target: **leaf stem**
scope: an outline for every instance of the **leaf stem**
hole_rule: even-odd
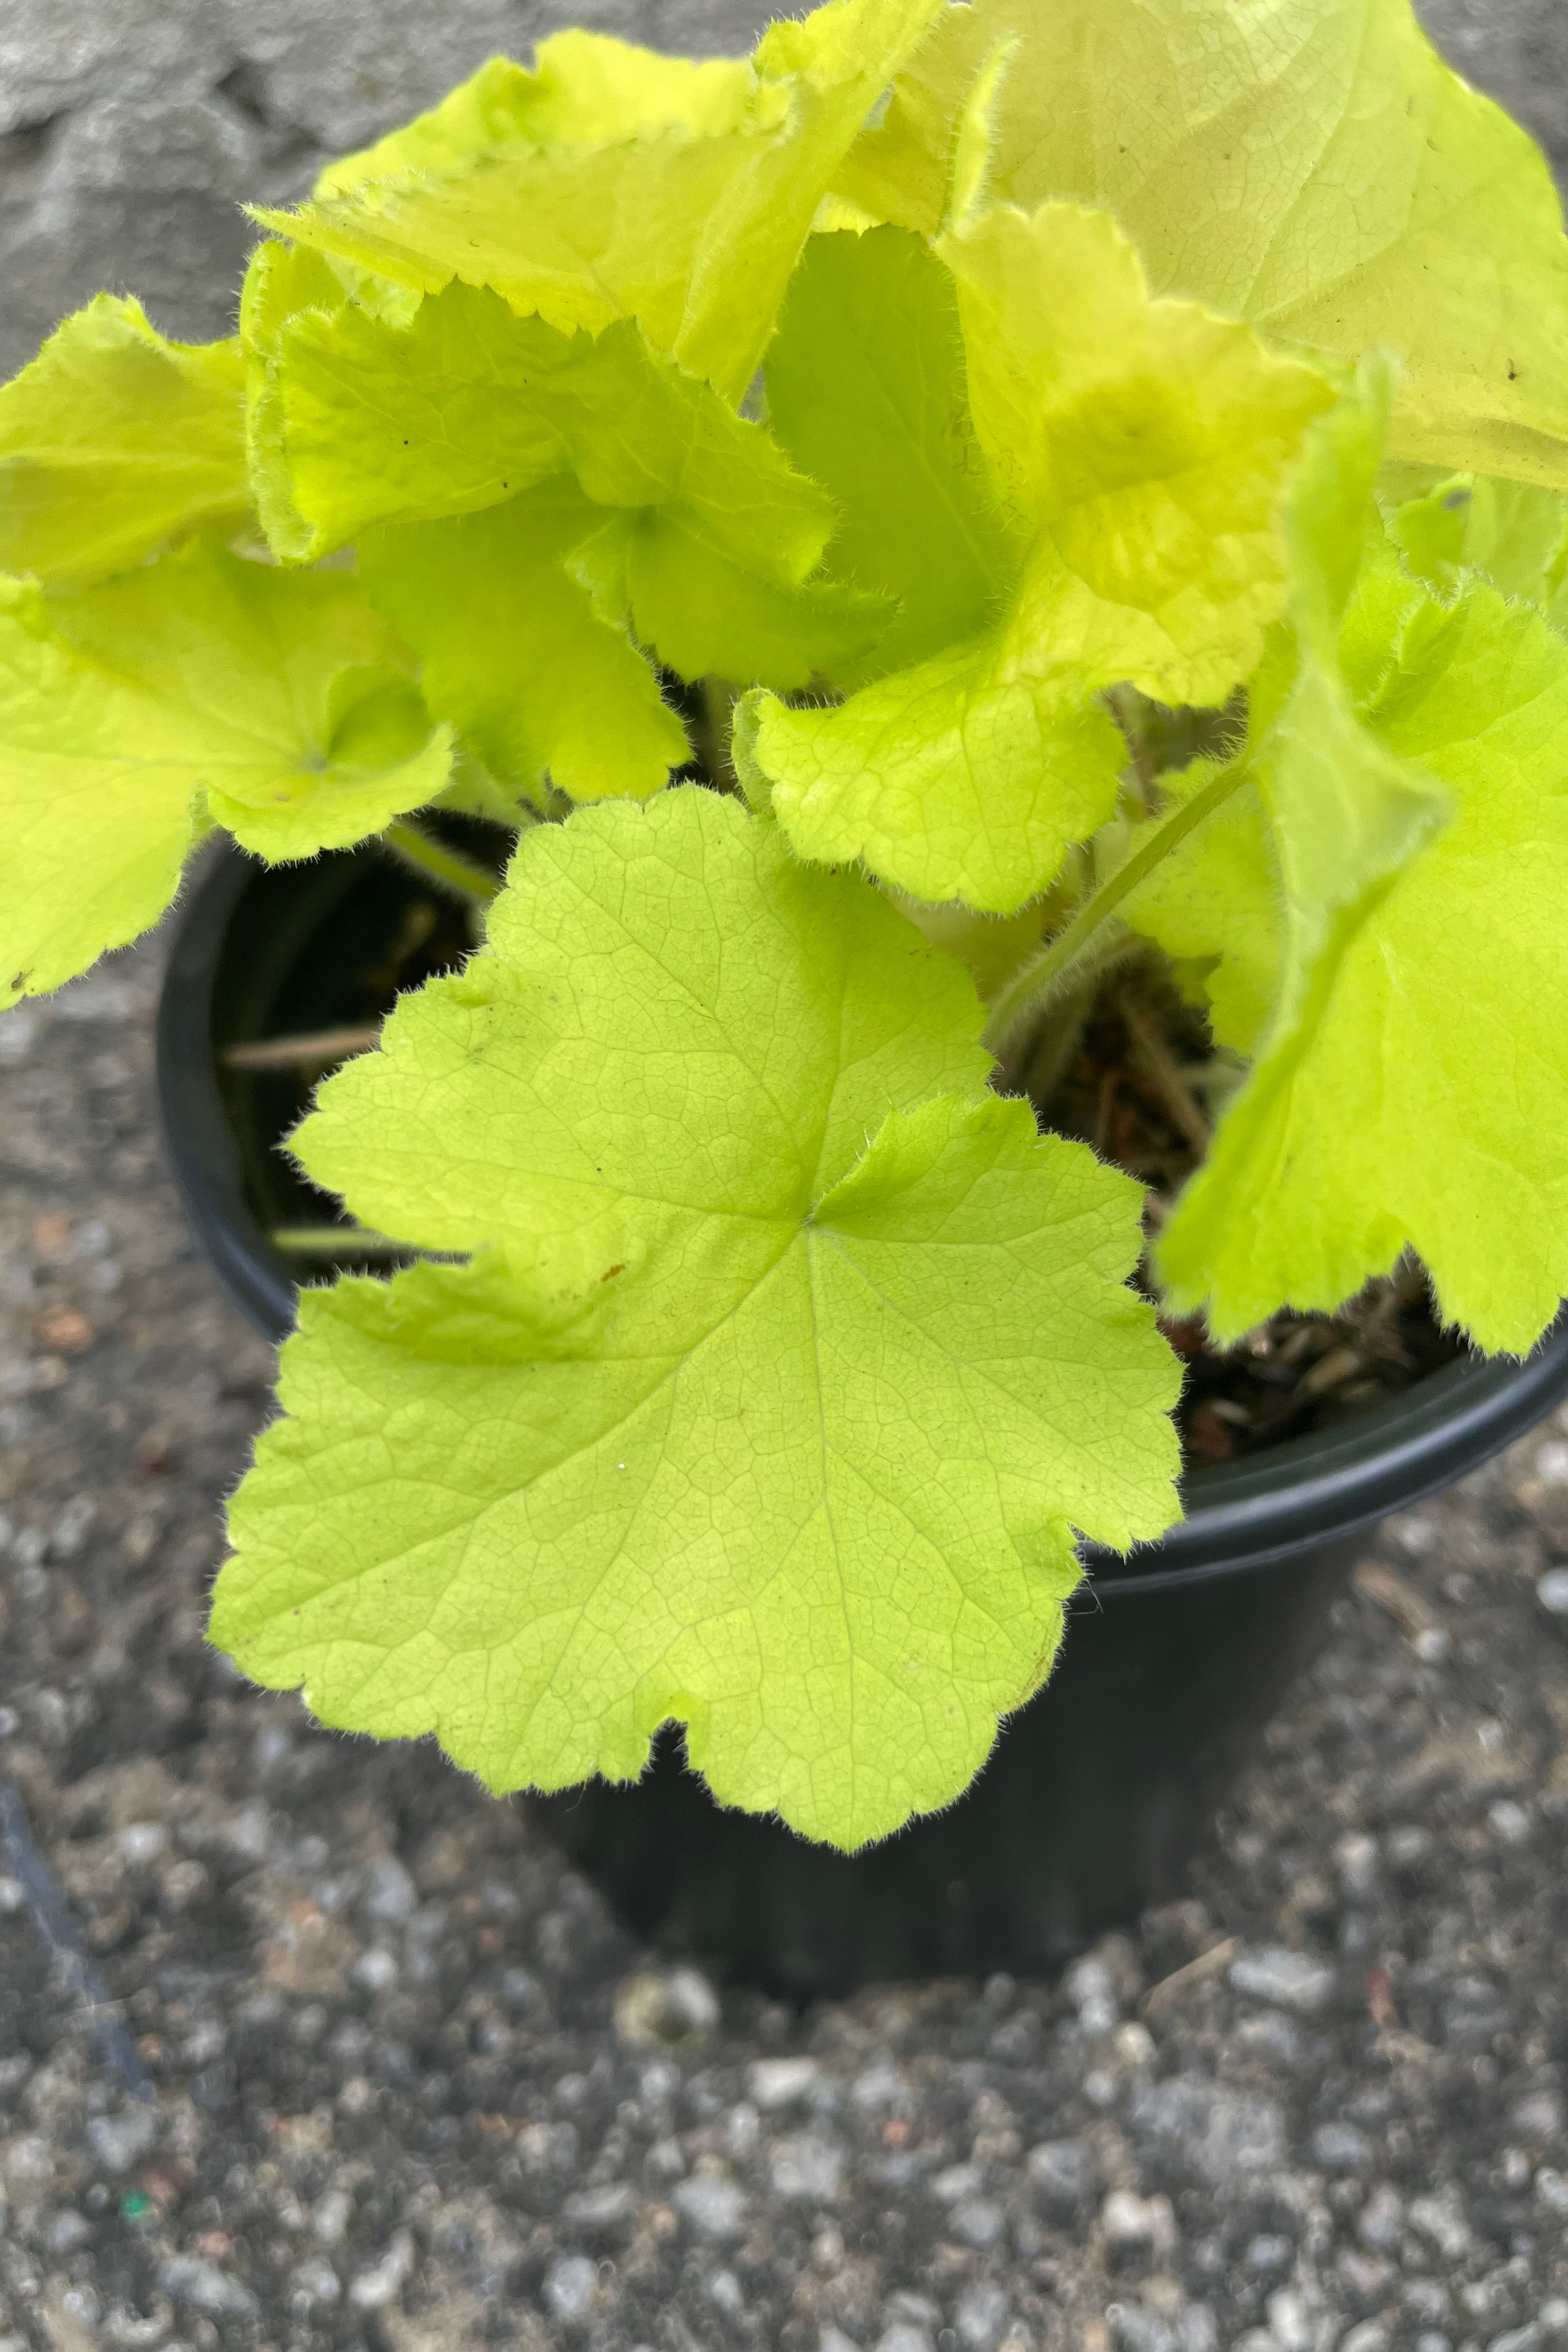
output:
[[[1047,1006],[1083,964],[1093,960],[1104,932],[1122,901],[1246,780],[1247,761],[1239,759],[1223,770],[1190,799],[1149,827],[1139,847],[1095,890],[1055,940],[1019,971],[994,1002],[984,1040],[987,1049],[998,1057],[1020,1028]]]
[[[385,826],[380,839],[402,861],[450,895],[483,908],[498,897],[501,884],[481,866],[445,844],[405,817]]]
[[[274,1246],[286,1253],[303,1256],[345,1255],[384,1256],[422,1255],[405,1243],[368,1229],[342,1224],[277,1226],[268,1234]]]

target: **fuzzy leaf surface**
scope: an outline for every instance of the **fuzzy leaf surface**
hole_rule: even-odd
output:
[[[303,1690],[323,1719],[393,1736],[435,1730],[454,1758],[498,1789],[637,1774],[658,1724],[675,1717],[715,1793],[851,1849],[959,1791],[1055,1653],[1079,1525],[1123,1544],[1172,1518],[1173,1366],[1146,1307],[1123,1285],[1139,1249],[1136,1190],[1078,1147],[1037,1136],[1026,1108],[984,1096],[979,1008],[967,980],[861,880],[803,869],[763,821],[695,787],[635,808],[607,804],[525,836],[482,951],[461,975],[402,1001],[378,1053],[329,1084],[300,1142],[312,1171],[398,1233],[480,1254],[471,1263],[309,1294],[282,1373],[287,1417],[266,1434],[231,1517],[237,1556],[219,1578],[213,1633],[257,1679]]]
[[[993,213],[942,238],[940,250],[956,279],[974,426],[1013,546],[1013,575],[1000,616],[985,633],[869,685],[837,708],[795,709],[764,699],[748,712],[742,747],[754,794],[771,785],[774,809],[800,855],[827,861],[857,856],[917,898],[1008,914],[1051,881],[1070,843],[1088,837],[1111,814],[1126,748],[1095,696],[1122,679],[1169,703],[1217,704],[1253,667],[1285,598],[1286,558],[1276,509],[1310,425],[1333,395],[1316,370],[1267,354],[1249,330],[1215,320],[1193,305],[1150,299],[1137,258],[1109,216],[1062,206]]]
[[[1481,476],[1461,475],[1438,483],[1422,496],[1399,505],[1390,519],[1390,535],[1414,571],[1446,596],[1452,596],[1465,572],[1477,572],[1506,595],[1538,603],[1559,629],[1568,634],[1568,497],[1532,485],[1501,481]]]
[[[678,71],[652,79],[645,119],[626,136],[627,100],[608,95],[570,101],[559,140],[542,120],[517,132],[518,88],[493,78],[481,102],[500,135],[477,150],[454,100],[449,130],[426,136],[413,173],[365,178],[289,214],[257,213],[272,230],[420,292],[437,292],[456,279],[497,289],[521,314],[537,313],[560,329],[598,331],[616,318],[637,318],[655,346],[738,403],[754,373],[816,210],[865,118],[940,11],[941,0],[833,0],[804,22],[772,25],[744,71],[696,83]],[[587,134],[599,108],[603,138]]]
[[[648,796],[689,753],[684,728],[662,698],[656,673],[624,632],[600,617],[588,593],[566,569],[566,559],[603,518],[571,480],[558,478],[507,503],[454,520],[371,531],[359,542],[359,572],[368,593],[422,660],[422,690],[431,712],[453,725],[493,774],[526,793],[549,781],[575,800]]]
[[[869,215],[935,233],[943,213],[955,127],[972,87],[1000,40],[1017,39],[995,107],[991,194],[1027,209],[1053,197],[1107,206],[1132,237],[1157,292],[1184,295],[1346,362],[1387,347],[1403,362],[1391,446],[1401,458],[1568,488],[1568,242],[1548,165],[1527,134],[1441,62],[1406,0],[1261,0],[1247,7],[1175,0],[982,0],[953,9],[900,78],[884,123],[862,136],[837,187]]]
[[[137,302],[101,293],[57,329],[35,359],[0,391],[0,572],[34,574],[47,587],[75,587],[137,562],[178,531],[227,519],[237,522],[249,508],[244,450],[244,383],[239,348],[233,341],[197,347],[170,342],[155,331]]]
[[[148,568],[47,601],[32,583],[0,583],[0,795],[9,846],[0,887],[1,1002],[50,990],[151,925],[174,896],[183,859],[198,829],[216,820],[263,857],[289,858],[354,842],[441,792],[451,762],[447,732],[432,725],[404,667],[406,657],[352,577],[299,576],[237,561],[199,541]]]

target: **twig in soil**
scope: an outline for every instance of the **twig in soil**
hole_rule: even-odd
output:
[[[1140,2004],[1140,2013],[1146,2018],[1158,2016],[1177,1996],[1225,1969],[1242,1951],[1242,1938],[1233,1936],[1219,1942],[1151,1987]]]
[[[1366,1360],[1359,1348],[1348,1341],[1332,1348],[1313,1364],[1298,1382],[1298,1394],[1304,1400],[1329,1393],[1367,1369]]]
[[[254,1041],[224,1048],[219,1058],[226,1066],[240,1070],[259,1071],[290,1068],[300,1063],[322,1066],[345,1061],[375,1047],[380,1040],[380,1028],[366,1026],[347,1026],[321,1031]]]
[[[1447,1637],[1437,1616],[1422,1595],[1384,1564],[1370,1559],[1358,1564],[1352,1577],[1352,1590],[1360,1597],[1378,1606],[1407,1636],[1420,1659],[1432,1664],[1440,1661],[1447,1650]]]
[[[1114,992],[1113,1003],[1125,1025],[1139,1062],[1181,1133],[1200,1158],[1206,1153],[1210,1140],[1210,1125],[1194,1098],[1165,1042],[1131,990],[1124,986]]]
[[[21,1795],[12,1783],[0,1782],[0,1842],[65,1990],[90,2021],[91,2037],[100,2055],[132,2097],[151,2104],[156,2094],[101,1978],[88,1953],[70,1907],[34,1839]]]

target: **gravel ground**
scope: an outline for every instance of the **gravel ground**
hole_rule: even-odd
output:
[[[150,1036],[155,946],[0,1025],[0,1761],[82,1945],[52,1963],[25,1884],[33,1864],[14,1807],[0,1931],[0,2352],[321,2347],[378,2352],[776,2347],[805,2352],[1551,2352],[1568,2342],[1568,1420],[1373,1543],[1328,1653],[1276,1728],[1185,1901],[1106,1941],[1056,1986],[949,1982],[880,1989],[799,2015],[638,1951],[510,1805],[490,1801],[425,1746],[377,1749],[320,1732],[292,1701],[247,1691],[202,1644],[203,1595],[221,1545],[217,1509],[264,1411],[270,1359],[224,1305],[184,1233],[153,1140]],[[245,244],[224,207],[235,190],[289,193],[324,148],[362,139],[541,20],[521,5],[214,5],[14,0],[0,38],[2,367],[100,280],[141,286],[165,325],[214,333]],[[1458,0],[1440,25],[1476,78],[1498,77],[1567,157],[1568,26],[1559,6]],[[751,12],[659,0],[594,20],[690,44],[736,37]]]

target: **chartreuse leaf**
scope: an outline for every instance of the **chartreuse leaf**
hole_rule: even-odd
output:
[[[1272,1019],[1289,1028],[1330,943],[1337,953],[1394,868],[1420,845],[1441,807],[1431,783],[1401,776],[1362,726],[1356,710],[1394,656],[1417,590],[1389,559],[1371,499],[1392,396],[1387,365],[1368,361],[1333,414],[1318,424],[1284,509],[1294,576],[1289,626],[1279,632],[1249,688],[1249,750],[1227,770],[1206,761],[1163,782],[1174,824],[1190,803],[1221,787],[1215,806],[1121,904],[1122,918],[1175,958],[1213,962],[1206,984],[1215,1041],[1248,1055],[1258,1051]]]
[[[992,213],[943,237],[939,249],[956,278],[973,422],[1014,547],[1013,577],[999,618],[987,629],[827,709],[790,709],[766,698],[747,709],[739,741],[743,773],[754,796],[771,785],[774,809],[800,855],[826,861],[856,856],[918,898],[1010,913],[1053,879],[1069,843],[1088,837],[1111,814],[1125,751],[1119,731],[1093,698],[1123,678],[1166,702],[1218,703],[1254,666],[1285,594],[1285,559],[1275,509],[1309,425],[1334,396],[1317,370],[1268,354],[1251,332],[1186,304],[1150,301],[1137,259],[1110,217],[1064,206]]]
[[[493,774],[527,793],[548,781],[576,800],[619,794],[644,799],[689,754],[684,728],[662,698],[656,674],[623,632],[597,616],[588,593],[568,572],[563,560],[601,518],[572,481],[559,477],[505,504],[455,520],[372,531],[359,542],[360,572],[369,594],[423,657],[422,689],[430,711],[452,723]]]
[[[275,362],[279,339],[284,327],[298,314],[311,308],[334,312],[347,298],[326,260],[309,247],[270,239],[263,241],[250,256],[241,291],[238,325],[245,372],[246,460],[257,512],[268,545],[287,562],[307,559],[313,532],[292,505],[281,445],[282,414],[277,393]]]
[[[318,202],[341,197],[378,183],[405,182],[422,174],[460,169],[503,149],[558,144],[591,148],[658,131],[685,131],[715,137],[731,131],[743,116],[754,82],[747,59],[679,59],[605,36],[573,27],[538,43],[532,71],[502,56],[490,58],[434,109],[365,150],[328,165],[312,191]]]
[[[1275,509],[1309,425],[1332,404],[1333,392],[1318,369],[1268,353],[1251,331],[1189,302],[1152,299],[1139,257],[1107,214],[1049,205],[1029,217],[1005,206],[942,236],[939,249],[954,274],[968,362],[969,403],[1005,508],[1032,544],[1026,600],[1033,629],[1057,642],[1080,641],[1102,684],[1116,677],[1170,704],[1217,705],[1259,660],[1266,629],[1284,605],[1285,558]]]
[[[984,631],[1016,570],[1016,554],[974,436],[966,404],[963,350],[952,278],[920,238],[894,227],[850,233],[813,236],[795,274],[765,367],[770,426],[795,465],[830,493],[840,514],[827,564],[839,578],[897,597],[898,615],[864,663],[831,672],[842,688],[914,664]]]
[[[1161,1267],[1177,1306],[1205,1304],[1218,1332],[1232,1337],[1285,1301],[1306,1309],[1336,1305],[1412,1245],[1429,1265],[1442,1309],[1487,1348],[1525,1350],[1546,1326],[1568,1281],[1568,1249],[1562,1244],[1568,1087],[1547,1046],[1568,1007],[1568,956],[1560,940],[1560,897],[1568,870],[1568,808],[1559,749],[1568,716],[1568,649],[1536,612],[1473,583],[1451,609],[1410,584],[1375,547],[1332,645],[1321,614],[1300,618],[1298,680],[1251,758],[1284,888],[1286,942],[1279,1002],[1251,1078],[1221,1123],[1210,1158],[1180,1201],[1162,1243]],[[1513,1237],[1506,1264],[1495,1252],[1500,1230]]]
[[[182,860],[197,829],[215,819],[260,856],[282,859],[353,842],[440,793],[449,771],[449,737],[432,725],[404,668],[406,657],[354,580],[343,574],[297,576],[234,559],[199,540],[156,563],[77,593],[47,600],[34,583],[0,583],[0,793],[9,845],[0,884],[0,1001],[48,991],[152,924],[174,893]]]
[[[391,1736],[433,1732],[496,1790],[637,1775],[658,1725],[674,1717],[715,1794],[851,1849],[958,1793],[1055,1654],[1079,1526],[1121,1547],[1172,1519],[1173,1362],[1125,1277],[1139,1252],[1137,1192],[1076,1145],[1037,1137],[1026,1106],[984,1096],[979,1006],[966,978],[861,880],[799,866],[771,826],[715,794],[687,787],[637,809],[608,804],[525,835],[482,950],[461,975],[402,1001],[376,1054],[330,1083],[299,1144],[310,1171],[378,1225],[476,1259],[306,1295],[281,1374],[284,1406],[234,1505],[212,1635],[258,1681],[302,1689],[323,1720]]]
[[[888,624],[891,607],[833,583],[806,585],[835,525],[831,500],[793,469],[762,426],[742,420],[712,390],[654,352],[630,320],[568,337],[539,319],[519,319],[495,294],[458,284],[424,300],[407,327],[395,328],[353,306],[307,310],[279,330],[269,373],[272,449],[279,474],[262,509],[286,517],[279,551],[292,556],[320,556],[378,522],[433,519],[478,510],[556,476],[582,487],[582,538],[603,535],[581,563],[605,620],[627,625],[687,676],[711,670],[792,686],[873,640]]]
[[[650,77],[646,103],[626,98],[642,72],[634,58],[595,79],[580,48],[559,69],[554,120],[498,67],[471,105],[452,100],[446,128],[423,130],[410,152],[414,168],[336,187],[294,214],[257,212],[264,226],[426,294],[459,281],[496,289],[521,314],[537,313],[563,331],[601,329],[617,317],[638,319],[654,345],[738,402],[752,379],[816,208],[864,119],[939,12],[942,0],[833,0],[804,22],[771,26],[744,71],[701,79],[673,65]]]
[[[34,360],[0,391],[0,572],[33,574],[49,586],[77,586],[137,562],[175,533],[198,525],[242,519],[248,508],[243,434],[244,388],[239,350],[234,341],[195,347],[170,342],[155,331],[135,301],[101,294],[59,326]]]
[[[869,215],[935,233],[943,214],[955,126],[975,79],[1001,39],[1017,42],[995,108],[992,194],[1024,208],[1064,197],[1111,209],[1140,250],[1156,292],[1187,296],[1344,362],[1389,347],[1403,362],[1391,445],[1400,457],[1568,488],[1568,244],[1549,169],[1527,134],[1447,68],[1429,46],[1408,0],[1261,0],[1247,7],[1178,0],[982,0],[952,9],[899,80],[884,122],[860,139],[836,186]]]
[[[568,559],[572,573],[589,590],[598,613],[653,647],[668,667],[689,679],[713,674],[737,681],[760,680],[784,692],[807,684],[818,672],[836,676],[859,663],[885,632],[892,611],[887,600],[830,580],[784,581],[756,553],[746,559],[716,543],[690,511],[675,504],[616,514]]]
[[[867,687],[840,706],[792,708],[761,692],[744,700],[737,716],[731,756],[750,800],[771,806],[800,856],[827,863],[862,858],[872,872],[925,901],[957,900],[978,910],[1014,912],[1051,880],[1072,842],[1089,837],[1112,813],[1126,748],[1113,722],[1053,648],[1005,625]]]
[[[1163,1266],[1179,1298],[1210,1297],[1218,1328],[1237,1331],[1285,1299],[1307,1308],[1337,1303],[1412,1245],[1429,1267],[1442,1310],[1486,1349],[1524,1352],[1547,1327],[1567,1286],[1568,1091],[1554,1045],[1568,1013],[1568,970],[1560,916],[1568,877],[1568,814],[1560,750],[1568,719],[1568,648],[1534,611],[1473,585],[1453,611],[1426,601],[1407,630],[1398,667],[1363,719],[1379,752],[1406,774],[1441,778],[1458,803],[1453,824],[1388,888],[1302,1023],[1289,1059],[1264,1062],[1218,1131],[1213,1155],[1168,1228]]]
[[[1442,593],[1452,594],[1463,572],[1478,572],[1505,594],[1538,603],[1561,629],[1568,626],[1568,497],[1530,484],[1500,481],[1479,476],[1459,474],[1436,484],[1421,496],[1397,506],[1390,518],[1390,535],[1414,571]]]

